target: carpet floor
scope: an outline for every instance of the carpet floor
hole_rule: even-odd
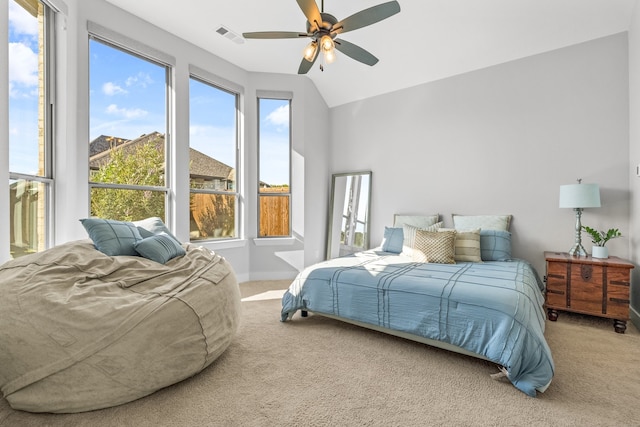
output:
[[[557,322],[547,322],[546,337],[552,351],[556,368],[554,379],[546,392],[533,399],[519,391],[505,379],[495,380],[489,376],[499,371],[494,364],[311,314],[307,319],[296,315],[291,322],[280,323],[280,298],[289,281],[255,281],[241,284],[243,314],[238,334],[226,352],[203,372],[144,398],[112,408],[77,414],[36,414],[13,410],[4,399],[0,399],[0,426],[14,427],[49,426],[278,426],[289,425],[324,426],[640,426],[640,333],[630,322],[626,334],[615,334],[611,320],[561,313]]]

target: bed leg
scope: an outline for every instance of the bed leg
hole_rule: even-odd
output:
[[[305,310],[301,310],[301,317],[308,317],[308,312]]]

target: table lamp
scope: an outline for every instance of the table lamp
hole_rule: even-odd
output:
[[[581,216],[583,208],[592,208],[601,206],[599,188],[597,184],[582,184],[580,179],[578,179],[578,184],[560,185],[559,208],[573,208],[576,214],[575,235],[575,241],[574,246],[569,250],[569,255],[586,256],[587,254],[581,242]]]

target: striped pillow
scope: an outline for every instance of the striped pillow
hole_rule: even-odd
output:
[[[161,264],[165,264],[170,260],[176,257],[185,255],[186,251],[176,239],[164,232],[160,232],[160,233],[143,239],[136,243],[134,247],[138,254],[145,258],[152,260]]]
[[[480,229],[468,230],[457,230],[441,228],[437,231],[456,231],[455,242],[455,260],[459,262],[482,262]]]

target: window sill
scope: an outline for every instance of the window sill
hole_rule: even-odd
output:
[[[245,247],[247,243],[247,240],[241,239],[230,239],[226,240],[218,240],[220,241],[212,240],[201,240],[191,241],[190,244],[198,246],[202,246],[206,248],[214,250],[238,248]]]
[[[293,237],[275,237],[273,238],[254,238],[253,241],[256,246],[274,246],[289,245],[293,245],[297,240]]]

